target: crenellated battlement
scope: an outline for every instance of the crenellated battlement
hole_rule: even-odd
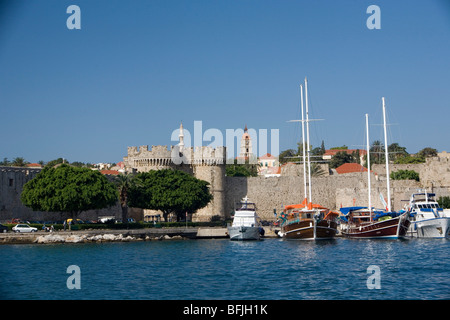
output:
[[[197,178],[206,181],[210,184],[210,189],[213,196],[212,202],[205,208],[199,210],[194,218],[199,221],[209,221],[212,216],[221,216],[225,217],[225,196],[224,192],[225,188],[224,182],[225,174],[226,152],[226,147],[220,147],[214,148],[209,146],[187,147],[181,144],[174,146],[152,146],[150,150],[147,146],[133,147],[128,147],[128,154],[123,159],[124,164],[127,171],[147,172],[152,170],[171,169],[177,169],[193,175]]]
[[[181,152],[179,146],[170,146],[170,147],[158,145],[159,146],[152,146],[150,150],[147,146],[140,146],[139,148],[135,146],[128,147],[128,155],[124,159],[125,167],[129,169],[135,169],[138,171],[147,171],[152,169],[161,169],[161,167],[170,167],[177,166],[182,164],[194,166],[203,165],[208,165],[212,166],[219,165],[224,165],[226,161],[226,147],[219,147],[215,148],[207,146],[193,147],[184,147]]]

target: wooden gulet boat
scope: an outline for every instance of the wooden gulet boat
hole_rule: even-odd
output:
[[[320,205],[311,203],[311,177],[310,154],[309,131],[309,122],[314,120],[309,119],[307,87],[307,80],[305,77],[305,93],[306,115],[306,120],[304,120],[303,105],[303,88],[300,84],[301,100],[301,108],[302,120],[291,120],[291,122],[302,122],[303,158],[303,163],[304,189],[305,197],[302,203],[285,206],[284,210],[280,217],[282,220],[279,235],[283,238],[289,239],[314,240],[330,239],[334,238],[337,232],[337,219],[339,214]],[[307,197],[306,168],[306,163],[308,166],[309,192],[309,202]],[[305,122],[306,124],[307,145],[305,146]],[[304,148],[307,147],[307,158]]]
[[[298,204],[285,206],[285,209],[282,215],[283,221],[280,234],[282,238],[290,239],[313,240],[321,240],[332,239],[336,236],[337,230],[337,221],[338,213],[317,204],[308,203],[306,197],[302,204]]]
[[[404,237],[408,230],[410,223],[408,213],[398,213],[391,210],[390,197],[389,172],[389,167],[387,147],[385,146],[385,150],[387,181],[387,191],[388,195],[386,211],[372,209],[371,201],[370,164],[370,156],[368,114],[366,114],[366,126],[368,170],[368,207],[353,207],[341,208],[340,210],[344,215],[343,219],[346,223],[342,232],[344,236],[351,238],[367,238],[378,239],[385,238],[395,239]],[[383,110],[385,145],[387,146],[386,123],[385,101],[382,97]]]
[[[403,238],[406,234],[410,223],[407,214],[398,214],[394,212],[386,212],[369,210],[366,208],[351,208],[346,217],[348,219],[347,228],[342,231],[343,235],[350,238],[369,238],[373,239],[377,238],[392,239]]]

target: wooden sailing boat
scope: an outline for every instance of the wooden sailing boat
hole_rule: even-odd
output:
[[[306,115],[306,120],[304,120],[303,105],[303,88],[300,84],[301,94],[301,106],[302,120],[292,120],[292,122],[302,121],[302,127],[303,156],[304,186],[305,198],[301,204],[286,205],[281,216],[282,220],[281,227],[279,234],[282,238],[291,239],[313,240],[328,239],[334,238],[337,232],[337,219],[339,214],[329,209],[317,204],[313,204],[311,198],[311,177],[310,154],[309,131],[309,122],[314,120],[309,119],[307,84],[307,80],[305,77],[305,93]],[[308,166],[309,194],[309,199],[308,201],[306,182],[306,169],[305,162]],[[307,130],[307,158],[305,152],[304,125],[305,121]]]
[[[352,238],[384,238],[397,239],[405,236],[410,223],[408,213],[399,214],[391,210],[389,174],[389,166],[387,144],[385,102],[383,96],[382,100],[383,110],[385,149],[386,166],[387,180],[387,192],[388,196],[387,203],[387,210],[373,210],[371,203],[370,161],[370,156],[368,120],[368,114],[366,114],[366,135],[368,170],[368,207],[353,207],[341,208],[340,211],[344,214],[344,218],[347,222],[342,233],[347,237]]]

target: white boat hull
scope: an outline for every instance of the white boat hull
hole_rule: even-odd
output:
[[[259,240],[261,236],[259,227],[234,226],[236,227],[228,227],[228,231],[230,238],[230,240]]]
[[[411,221],[411,223],[406,236],[414,237],[423,238],[443,238],[450,237],[449,233],[450,231],[450,218],[446,217],[442,217],[444,218],[439,218],[424,220],[415,221]]]

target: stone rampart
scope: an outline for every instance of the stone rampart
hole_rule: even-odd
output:
[[[58,212],[46,212],[34,211],[22,204],[20,197],[25,183],[35,177],[42,169],[15,167],[0,167],[0,222],[9,221],[13,219],[20,219],[24,221],[61,221],[70,218],[70,214]],[[121,209],[118,202],[116,205],[110,208],[98,210],[92,210],[81,212],[78,218],[85,220],[98,220],[99,217],[106,216],[113,216],[121,220]]]

